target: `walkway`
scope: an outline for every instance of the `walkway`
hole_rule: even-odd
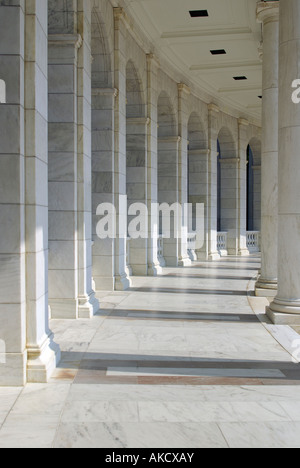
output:
[[[52,321],[52,328],[63,352],[63,361],[48,385],[27,385],[25,389],[0,389],[0,447],[108,447],[148,448],[245,447],[300,447],[300,365],[293,363],[291,356],[277,340],[291,348],[291,340],[300,337],[288,327],[269,326],[262,313],[267,301],[253,297],[251,280],[257,273],[260,260],[256,257],[243,258],[228,258],[216,263],[200,263],[184,269],[165,269],[163,278],[134,278],[132,290],[120,293],[102,293],[102,312],[91,321]]]

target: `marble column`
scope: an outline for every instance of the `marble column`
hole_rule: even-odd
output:
[[[78,25],[78,30],[82,38],[82,45],[78,51],[77,80],[77,193],[78,256],[78,314],[79,318],[91,318],[99,309],[99,303],[95,296],[92,280],[92,172],[91,121],[91,38],[90,34],[91,26],[91,15],[90,2],[86,2],[78,3],[77,15]]]
[[[126,254],[127,232],[127,205],[125,201],[126,193],[126,53],[125,49],[126,25],[125,11],[121,8],[114,8],[115,51],[114,58],[115,58],[114,71],[115,88],[118,89],[118,94],[115,100],[114,125],[115,125],[114,142],[114,190],[116,214],[116,230],[117,236],[114,244],[115,250],[114,255],[115,287],[116,290],[125,290],[130,287],[131,282],[126,271]]]
[[[178,86],[178,117],[180,141],[179,144],[178,166],[179,202],[182,207],[182,217],[180,229],[181,231],[181,238],[179,244],[179,266],[190,266],[192,262],[188,254],[188,243],[187,245],[188,237],[188,213],[184,210],[188,202],[188,129],[189,107],[188,99],[190,95],[190,88],[181,82]]]
[[[6,84],[6,96],[5,103],[0,105],[0,124],[1,130],[0,151],[0,221],[2,229],[0,243],[0,385],[9,386],[22,385],[27,382],[46,382],[60,357],[60,351],[53,341],[53,335],[49,329],[48,321],[48,217],[47,168],[48,164],[47,137],[47,76],[47,2],[42,0],[27,2],[17,2],[0,6],[0,77]]]
[[[247,247],[247,146],[248,142],[247,135],[247,131],[249,126],[249,122],[244,119],[239,119],[238,123],[239,131],[239,163],[238,186],[238,255],[245,256],[249,255],[249,251]]]
[[[157,153],[158,146],[157,135],[157,110],[158,94],[157,96],[159,62],[153,54],[147,54],[147,114],[148,118],[147,135],[147,187],[148,225],[148,276],[157,276],[163,272],[158,259],[158,243],[159,227],[158,214],[155,206],[158,200],[158,181],[157,166],[158,162]]]
[[[221,259],[217,249],[217,172],[217,168],[218,150],[217,146],[218,134],[218,125],[217,125],[219,109],[216,105],[212,104],[208,105],[209,125],[208,131],[209,139],[209,147],[210,155],[208,167],[208,244],[208,260],[216,260]]]
[[[300,105],[293,102],[292,97],[294,80],[299,79],[300,23],[300,0],[280,0],[280,35],[279,58],[279,161],[278,204],[279,222],[278,251],[278,293],[268,311],[269,316],[274,323],[283,324],[300,325],[300,320],[300,196],[299,192],[300,164],[299,152],[300,144]]]
[[[278,225],[278,55],[279,33],[279,2],[275,1],[269,2],[259,2],[257,8],[257,17],[259,21],[263,23],[264,38],[263,49],[263,84],[262,149],[261,184],[262,182],[262,208],[261,241],[262,261],[261,274],[256,285],[256,295],[272,297],[276,295],[277,286],[278,264],[278,245],[277,241]]]

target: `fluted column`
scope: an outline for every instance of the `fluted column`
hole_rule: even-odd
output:
[[[261,238],[262,262],[261,274],[256,286],[256,294],[260,296],[272,296],[276,295],[277,285],[278,263],[277,244],[278,220],[278,211],[277,207],[278,201],[278,55],[279,33],[279,2],[275,1],[269,2],[259,2],[257,8],[257,17],[259,21],[263,23],[264,36],[263,53],[263,110],[262,125],[263,129],[262,144],[262,165],[261,169],[262,181],[262,215]]]
[[[300,196],[299,192],[300,162],[299,154],[300,142],[300,104],[293,103],[292,96],[293,91],[292,86],[295,79],[299,79],[300,23],[300,0],[280,0],[280,35],[279,58],[279,169],[278,204],[279,208],[278,265],[278,293],[268,312],[269,317],[276,323],[289,324],[300,324]]]

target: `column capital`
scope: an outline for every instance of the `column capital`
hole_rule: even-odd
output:
[[[209,112],[213,112],[218,113],[220,112],[220,110],[218,106],[212,103],[208,105],[208,108]]]
[[[179,93],[190,95],[191,94],[191,90],[190,89],[186,84],[182,83],[178,83],[178,89]]]
[[[82,35],[78,34],[49,34],[48,39],[48,44],[58,46],[73,46],[77,49],[80,49],[83,43]]]
[[[249,125],[249,121],[243,118],[239,118],[238,121],[239,126],[244,126],[248,127]]]
[[[112,96],[116,98],[119,94],[119,90],[116,88],[92,88],[92,96]]]
[[[160,68],[160,64],[159,60],[155,54],[151,53],[147,54],[146,55],[146,56],[148,64],[152,64],[156,65],[157,68]]]
[[[118,30],[120,26],[120,23],[124,23],[122,24],[128,29],[130,29],[132,25],[132,23],[125,11],[124,8],[120,7],[114,7],[113,10],[115,23],[114,28],[115,26],[115,30]]]
[[[257,21],[263,23],[264,25],[271,22],[278,22],[279,20],[279,1],[274,1],[262,2],[262,1],[257,3],[257,8],[256,12],[257,16]]]

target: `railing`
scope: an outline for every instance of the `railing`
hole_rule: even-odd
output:
[[[160,235],[158,236],[157,245],[157,254],[158,260],[161,266],[163,267],[166,265],[164,257],[164,239],[162,235]]]
[[[187,251],[189,256],[192,261],[197,261],[196,248],[196,233],[189,233],[187,239]]]
[[[218,232],[217,235],[217,248],[218,252],[222,255],[227,255],[227,232]]]
[[[247,247],[250,253],[251,252],[259,252],[260,250],[260,232],[258,231],[250,231],[248,232],[247,233]]]

